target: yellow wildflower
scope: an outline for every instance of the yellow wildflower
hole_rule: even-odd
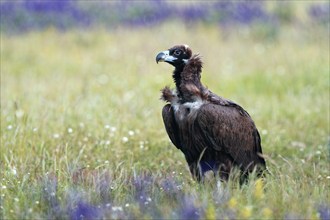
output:
[[[237,205],[237,201],[233,196],[228,202],[228,204],[229,208],[234,209],[235,209]]]
[[[241,214],[241,217],[245,219],[251,217],[252,215],[252,207],[250,206],[245,206],[241,211],[240,216]]]
[[[264,187],[263,180],[261,179],[257,179],[255,183],[254,190],[254,197],[257,199],[262,199],[264,196]]]
[[[316,212],[313,212],[311,216],[311,219],[316,220],[320,220],[321,218],[320,219],[320,214]]]
[[[207,208],[206,211],[205,218],[209,220],[210,219],[216,219],[216,215],[214,206],[212,205],[214,204],[210,204]]]
[[[273,211],[269,208],[267,207],[265,208],[263,208],[262,212],[262,216],[267,219],[272,218]]]

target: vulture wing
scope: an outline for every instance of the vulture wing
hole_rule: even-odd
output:
[[[222,100],[223,103],[211,103],[201,106],[195,122],[197,126],[200,130],[207,145],[216,150],[226,152],[234,159],[234,163],[241,167],[242,169],[251,171],[257,163],[265,166],[265,162],[263,158],[258,155],[262,153],[259,134],[251,118],[243,108],[236,104],[228,100]],[[220,99],[220,97],[215,97]]]
[[[173,109],[170,104],[168,104],[163,107],[162,114],[164,124],[169,137],[173,144],[179,149],[181,149],[181,145],[179,137],[179,132],[177,124],[175,120],[174,113]]]

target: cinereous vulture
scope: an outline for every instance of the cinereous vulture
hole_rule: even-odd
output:
[[[262,152],[260,136],[254,122],[246,111],[240,106],[234,102],[214,94],[201,83],[202,60],[198,54],[192,54],[192,50],[186,45],[177,45],[169,49],[161,52],[156,57],[156,62],[165,62],[174,66],[173,78],[176,88],[172,91],[168,86],[161,90],[162,94],[161,99],[168,103],[163,107],[162,114],[163,119],[166,130],[170,139],[175,146],[182,151],[189,166],[190,171],[193,177],[199,181],[203,181],[205,172],[209,171],[213,171],[215,175],[219,175],[222,180],[227,180],[232,169],[236,167],[240,169],[244,180],[254,169],[259,177],[266,168],[266,164]]]

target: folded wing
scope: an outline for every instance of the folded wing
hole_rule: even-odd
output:
[[[241,107],[233,103],[233,105],[225,105],[209,103],[204,105],[201,107],[197,116],[195,124],[203,137],[208,146],[218,151],[222,151],[229,154],[233,159],[235,164],[245,171],[252,171],[255,166],[258,165],[265,166],[265,161],[260,155],[262,153],[259,134],[254,123],[248,114],[244,114]]]

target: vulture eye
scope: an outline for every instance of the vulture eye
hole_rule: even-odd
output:
[[[179,56],[181,54],[181,50],[178,50],[178,49],[174,51],[174,55]]]

